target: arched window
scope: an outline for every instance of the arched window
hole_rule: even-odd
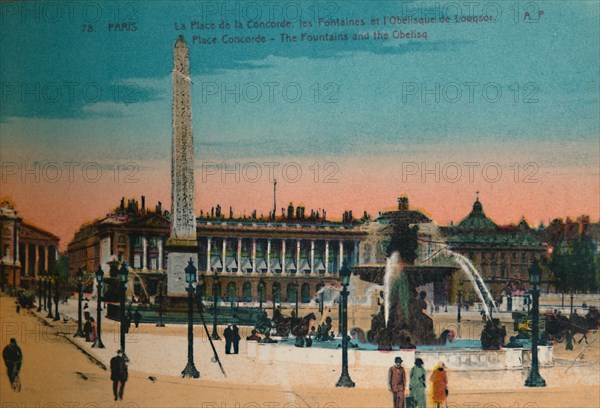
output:
[[[230,282],[227,287],[227,295],[228,301],[233,303],[237,301],[237,286],[234,282]]]
[[[281,302],[281,287],[279,283],[278,282],[274,282],[272,286],[272,295],[273,301],[277,303]]]
[[[294,303],[296,300],[297,292],[297,288],[296,284],[292,283],[287,284],[286,297],[286,301],[290,303]]]
[[[246,302],[251,302],[252,300],[252,292],[251,283],[249,282],[245,282],[243,285],[243,301]]]
[[[304,303],[309,303],[310,301],[310,286],[308,283],[304,283],[302,286],[301,293],[301,302]]]
[[[258,301],[262,303],[263,302],[267,300],[267,284],[266,286],[264,282],[259,282],[258,285]]]

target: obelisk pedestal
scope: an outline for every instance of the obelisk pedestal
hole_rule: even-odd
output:
[[[170,237],[166,244],[168,254],[167,265],[167,297],[187,297],[185,275],[185,269],[190,259],[198,268],[198,246],[196,232],[196,224],[194,206],[194,150],[192,130],[189,54],[188,47],[183,36],[179,36],[174,47],[174,60],[172,94],[172,141],[171,184],[171,220]]]

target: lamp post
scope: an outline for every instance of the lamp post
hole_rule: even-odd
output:
[[[46,317],[49,318],[54,318],[52,311],[52,285],[53,277],[49,275],[48,280],[48,313]]]
[[[299,316],[299,286],[296,282],[294,285],[295,293],[295,311],[296,317],[298,320]]]
[[[319,311],[321,315],[322,316],[324,312],[324,292],[321,291],[320,296],[319,294],[320,298],[319,307]]]
[[[59,308],[60,299],[59,282],[59,278],[58,273],[56,273],[55,280],[55,287],[54,300],[55,306],[54,321],[60,321],[60,317],[58,308]]]
[[[78,327],[74,337],[85,337],[82,328],[82,309],[83,287],[83,281],[82,283],[83,273],[81,266],[76,274],[78,283]]]
[[[120,346],[123,353],[123,357],[126,358],[125,349],[125,335],[126,331],[125,322],[125,307],[126,287],[129,273],[128,268],[126,262],[123,262],[120,269],[118,274],[120,279],[120,331]],[[115,260],[114,262],[119,262]]]
[[[48,283],[48,279],[47,275],[45,271],[41,271],[40,274],[42,275],[43,285],[43,310],[46,311],[47,309],[47,301]]]
[[[38,305],[37,312],[41,312],[42,308],[42,278],[41,274],[38,274]]]
[[[348,346],[347,323],[347,301],[349,292],[348,292],[347,288],[350,278],[350,269],[347,265],[345,260],[339,273],[341,278],[342,288],[341,294],[342,296],[340,305],[341,313],[340,312],[342,323],[342,373],[335,387],[354,387],[355,383],[351,379],[348,372]]]
[[[213,272],[213,283],[212,287],[213,305],[213,328],[211,336],[213,340],[220,340],[220,336],[218,335],[217,328],[217,320],[218,308],[217,310],[218,295],[217,291],[219,283],[219,277],[217,273],[216,268]]]
[[[101,337],[101,329],[102,299],[102,284],[104,272],[100,265],[96,272],[97,290],[97,334],[96,339],[92,346],[94,348],[106,348],[102,342]]]
[[[570,294],[570,316],[574,315],[573,314],[574,308],[573,310],[574,295],[572,291]]]
[[[539,286],[541,274],[538,262],[536,259],[529,270],[529,276],[531,285],[532,301],[533,322],[532,323],[532,353],[530,373],[525,383],[525,386],[532,387],[542,387],[546,386],[545,380],[541,376],[539,372],[538,349],[539,325],[539,299],[540,291]]]
[[[264,294],[266,286],[264,281],[261,279],[259,282],[259,287],[258,285],[259,293],[259,309],[262,313],[263,306]]]
[[[458,293],[458,302],[457,319],[457,323],[461,323],[461,317],[462,299],[462,290],[459,290]]]
[[[192,258],[190,258],[188,265],[185,269],[185,277],[188,284],[188,359],[187,364],[182,373],[182,378],[199,378],[200,374],[194,365],[193,352],[193,295],[194,291],[193,284],[197,279],[197,275],[196,277],[197,270],[193,263]]]
[[[163,293],[164,279],[164,275],[161,275],[161,277],[158,284],[158,291],[159,313],[159,320],[156,325],[156,327],[165,327],[165,325],[163,319]]]

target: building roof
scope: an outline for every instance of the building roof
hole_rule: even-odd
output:
[[[497,246],[513,246],[536,247],[541,246],[541,242],[536,233],[528,224],[523,217],[517,225],[499,226],[485,215],[482,204],[477,198],[469,215],[462,220],[458,225],[446,227],[441,227],[442,232],[447,238],[449,244],[452,245],[468,246],[472,245]]]
[[[494,222],[485,215],[482,205],[478,198],[477,198],[473,205],[471,213],[458,224],[457,228],[465,230],[494,230],[498,227]]]

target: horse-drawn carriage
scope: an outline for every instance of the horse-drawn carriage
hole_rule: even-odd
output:
[[[264,311],[260,314],[255,325],[256,332],[263,334],[270,333],[275,329],[275,335],[283,337],[287,337],[291,334],[299,338],[303,338],[307,336],[310,330],[312,324],[316,318],[313,312],[302,318],[298,318],[293,311],[291,316],[284,316],[279,308],[275,309],[273,319],[269,319],[266,312]]]
[[[541,325],[549,341],[561,343],[570,335],[573,339],[576,334],[581,334],[582,336],[578,343],[585,339],[587,344],[587,333],[592,330],[597,330],[600,324],[600,313],[596,307],[591,306],[587,314],[583,317],[576,312],[569,317],[563,315],[560,311],[548,310],[540,316]],[[515,332],[518,331],[520,335],[530,336],[532,325],[532,320],[530,314],[515,312],[513,314]]]

